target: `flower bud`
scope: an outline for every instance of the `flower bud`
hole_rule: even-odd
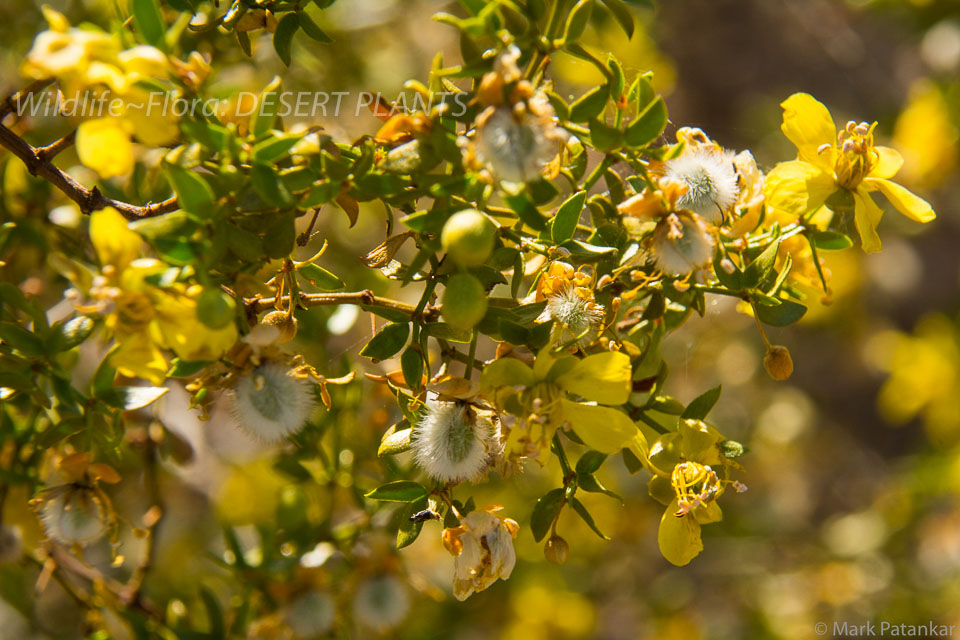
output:
[[[544,554],[547,560],[553,564],[562,565],[567,562],[569,555],[569,546],[565,539],[557,535],[553,535],[547,541],[544,548]]]
[[[448,256],[457,264],[464,267],[480,266],[488,259],[494,247],[496,230],[492,222],[482,213],[474,209],[466,209],[451,216],[444,225],[441,236],[442,245]]]
[[[482,284],[472,275],[462,273],[451,276],[448,280],[442,297],[441,312],[444,320],[453,327],[463,330],[471,330],[483,318],[486,313],[488,303],[485,291]]]
[[[778,381],[783,381],[789,379],[793,372],[793,362],[789,351],[785,346],[779,345],[770,345],[763,359],[763,365],[770,377]]]

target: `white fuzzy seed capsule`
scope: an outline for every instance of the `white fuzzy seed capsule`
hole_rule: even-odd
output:
[[[108,518],[107,509],[102,498],[92,489],[76,485],[65,485],[50,490],[45,498],[40,515],[45,531],[49,537],[65,545],[71,546],[75,544],[84,545],[94,542],[106,533],[108,526]]]
[[[384,632],[399,625],[409,613],[410,605],[410,597],[404,584],[397,578],[391,575],[387,575],[364,580],[359,584],[353,599],[353,612],[355,617],[363,626]]]
[[[233,392],[233,411],[237,424],[251,434],[267,442],[277,442],[299,430],[309,418],[315,403],[311,387],[307,381],[294,377],[287,366],[273,362],[268,362],[257,367],[238,381]]]
[[[471,479],[480,474],[488,464],[494,443],[494,425],[488,420],[481,418],[465,404],[453,402],[428,401],[425,417],[414,428],[411,443],[416,462],[428,475],[442,482],[458,482]]]
[[[666,163],[665,177],[687,184],[688,189],[677,201],[678,208],[687,209],[694,212],[713,224],[718,225],[722,223],[726,213],[736,200],[739,188],[732,155],[707,149],[701,149],[685,153]]]

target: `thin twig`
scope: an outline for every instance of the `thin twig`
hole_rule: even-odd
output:
[[[35,148],[2,123],[3,118],[17,110],[19,105],[24,98],[44,88],[53,81],[48,79],[36,81],[21,91],[7,98],[0,106],[0,145],[15,155],[24,163],[31,175],[43,177],[76,203],[85,215],[111,206],[129,220],[134,220],[161,215],[178,209],[179,205],[175,196],[159,202],[141,206],[131,204],[106,197],[97,188],[87,189],[73,178],[52,163],[52,159],[60,152],[74,143],[75,132],[68,135],[44,147]]]
[[[351,305],[380,307],[405,314],[414,319],[421,319],[425,321],[434,321],[440,312],[436,307],[428,306],[420,313],[413,305],[377,296],[370,290],[355,292],[345,292],[310,294],[300,292],[299,303],[306,307],[347,304]],[[245,305],[249,314],[255,314],[265,310],[274,308],[278,299],[274,297],[268,298],[254,298],[245,300]],[[289,300],[289,296],[282,296],[281,303]]]

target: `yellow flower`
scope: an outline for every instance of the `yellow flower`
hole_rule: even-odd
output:
[[[104,272],[90,293],[102,302],[107,311],[106,326],[113,332],[117,345],[111,356],[111,363],[123,375],[143,378],[158,386],[164,381],[169,365],[163,350],[169,349],[185,361],[203,361],[217,359],[236,342],[238,335],[233,323],[219,329],[211,329],[199,321],[196,311],[200,288],[177,283],[162,288],[150,283],[150,277],[164,272],[168,265],[156,259],[138,259],[141,245],[140,236],[130,230],[124,217],[113,208],[96,211],[91,217],[90,236]]]
[[[819,208],[830,198],[852,201],[855,222],[865,253],[880,250],[881,243],[876,230],[883,212],[869,194],[879,190],[905,217],[924,223],[935,219],[935,214],[929,203],[890,180],[901,168],[904,160],[895,149],[874,145],[875,124],[849,122],[838,134],[829,110],[809,94],[799,93],[793,95],[780,105],[784,108],[782,131],[798,148],[798,160],[778,164],[766,177],[765,195],[768,208],[801,216]]]

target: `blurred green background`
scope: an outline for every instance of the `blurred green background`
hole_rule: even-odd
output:
[[[724,300],[711,299],[707,312],[670,337],[664,355],[673,367],[665,391],[686,402],[720,382],[725,392],[710,418],[730,437],[748,446],[741,478],[751,491],[724,501],[725,521],[704,529],[705,550],[689,567],[672,567],[657,552],[656,531],[662,507],[647,496],[644,473],[633,476],[614,458],[599,476],[625,503],[594,493],[587,504],[611,542],[602,541],[567,512],[558,528],[571,545],[571,560],[562,568],[547,563],[528,530],[532,502],[559,481],[559,469],[532,465],[524,476],[476,487],[476,504],[500,503],[521,525],[513,577],[459,604],[449,594],[453,561],[440,545],[440,525],[430,521],[418,541],[398,555],[392,550],[391,509],[368,513],[354,501],[354,490],[373,488],[384,475],[375,453],[381,434],[396,419],[385,389],[365,382],[334,390],[335,410],[317,415],[319,426],[336,424],[337,476],[285,473],[221,413],[204,424],[186,410],[185,393],[174,388],[139,428],[160,420],[193,454],[164,461],[161,487],[168,512],[145,594],[176,615],[204,618],[196,593],[202,583],[226,601],[248,597],[249,583],[290,622],[310,615],[287,607],[307,588],[328,595],[347,620],[338,622],[333,634],[353,637],[555,639],[664,639],[815,638],[815,623],[864,622],[960,624],[960,184],[956,167],[960,118],[960,2],[953,0],[662,0],[655,10],[636,8],[644,26],[629,41],[613,22],[594,21],[585,39],[589,48],[616,53],[630,73],[652,69],[670,110],[672,128],[697,125],[728,149],[751,149],[764,169],[788,158],[793,148],[779,131],[779,102],[795,91],[808,91],[829,107],[837,120],[879,120],[880,139],[900,149],[906,161],[902,182],[931,200],[939,219],[922,228],[891,214],[880,224],[884,252],[868,256],[858,250],[826,256],[836,297],[830,306],[815,302],[800,325],[770,335],[793,352],[796,371],[788,383],[773,383],[759,366],[764,349],[751,321]],[[407,78],[425,79],[437,51],[452,63],[459,55],[454,31],[429,19],[438,9],[459,13],[456,3],[421,0],[341,0],[317,19],[337,41],[332,47],[297,38],[292,69],[285,70],[265,38],[255,43],[252,61],[227,37],[186,35],[186,42],[213,57],[215,94],[258,89],[280,72],[291,89],[379,92],[392,99]],[[0,639],[76,638],[80,615],[54,585],[34,599],[35,569],[0,564]],[[345,308],[304,312],[298,349],[330,375],[344,373],[369,334],[368,321]],[[383,216],[370,210],[352,230],[342,215],[322,218],[320,235],[332,244],[320,264],[335,265],[350,287],[388,291],[388,282],[357,259],[383,239]],[[16,71],[35,34],[45,27],[38,5],[24,0],[5,0],[0,6],[0,86],[10,93],[22,85]],[[310,528],[319,522],[332,537],[356,535],[348,558],[323,542],[291,568],[307,549],[271,549],[270,531],[281,525]],[[41,292],[55,300],[61,291],[43,276],[46,211],[13,211],[8,203],[4,214],[37,220],[36,253],[2,278],[20,282],[34,277]],[[597,80],[592,66],[560,55],[550,65],[560,94],[580,94]],[[106,28],[127,10],[110,1],[51,1],[75,23],[88,20]],[[341,142],[375,130],[377,119],[349,111],[317,122]],[[222,523],[233,525],[254,577],[242,587],[226,567]],[[28,542],[40,535],[20,496],[6,501],[4,518],[19,523]],[[122,485],[113,497],[119,511],[139,512],[140,487]],[[276,621],[262,620],[249,637],[288,637]],[[51,137],[65,125],[38,121],[33,134]],[[6,190],[19,176],[3,154]],[[372,580],[403,575],[399,592]],[[106,547],[87,550],[90,562],[108,558]],[[125,637],[117,619],[107,626]]]

